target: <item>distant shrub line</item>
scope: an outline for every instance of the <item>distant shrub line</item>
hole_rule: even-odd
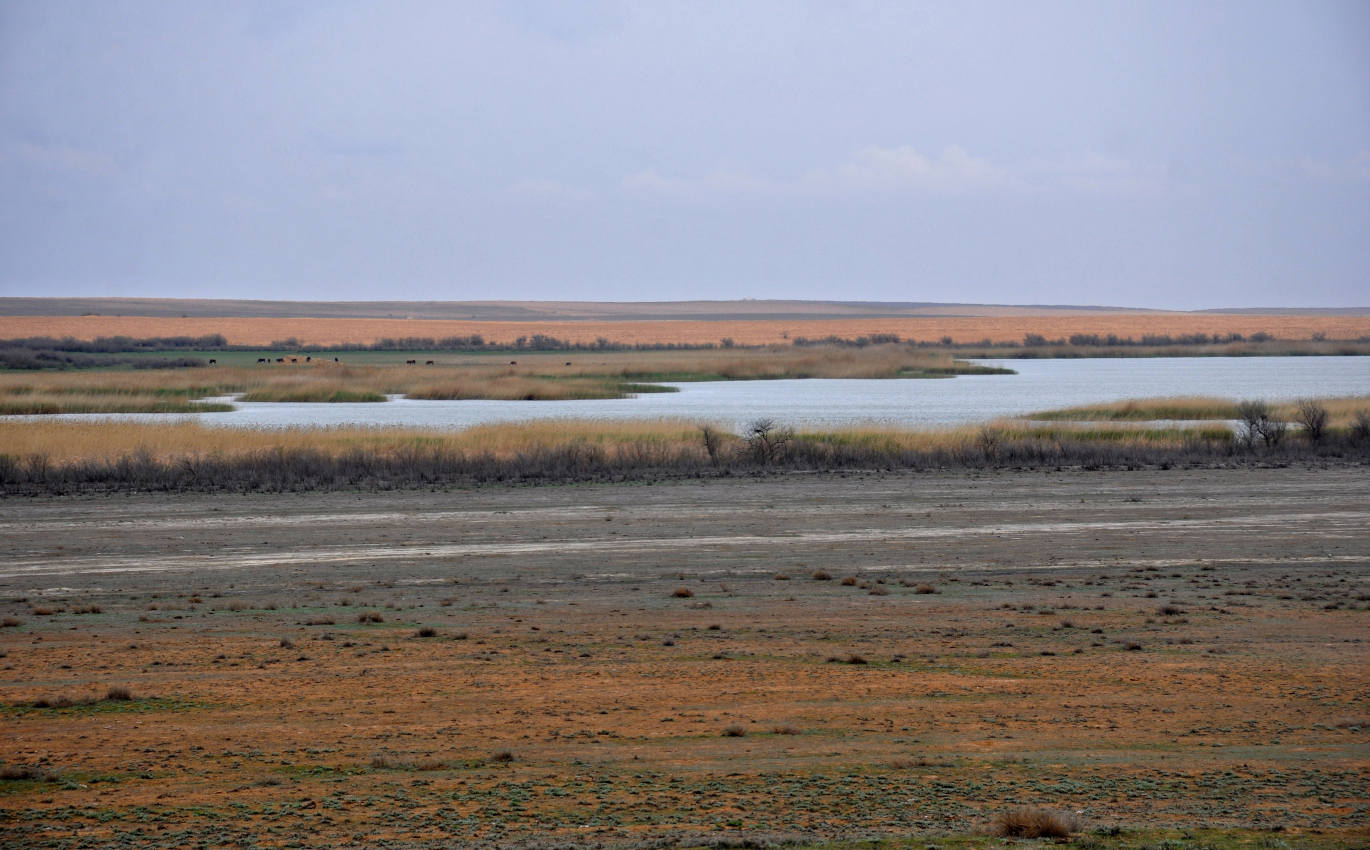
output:
[[[1012,469],[1123,469],[1287,464],[1305,462],[1357,465],[1370,463],[1370,436],[1351,431],[1325,434],[1318,442],[1289,439],[1269,446],[1248,441],[1195,436],[1173,445],[998,434],[987,429],[979,439],[933,449],[908,449],[892,445],[834,442],[817,435],[773,434],[760,444],[755,433],[731,445],[666,445],[645,441],[606,447],[578,442],[536,447],[508,457],[438,446],[346,450],[335,454],[309,449],[276,449],[229,456],[199,456],[160,460],[143,451],[105,460],[54,461],[42,454],[23,458],[0,454],[0,493],[11,496],[109,491],[285,492],[290,491],[426,489],[469,485],[637,481],[672,478],[727,477],[771,472],[908,471]]]
[[[601,337],[592,342],[575,341],[542,334],[524,335],[507,342],[492,341],[479,334],[438,337],[384,337],[371,343],[305,344],[294,338],[273,341],[269,346],[230,345],[222,334],[142,338],[113,336],[82,340],[71,337],[36,337],[0,339],[0,369],[55,369],[126,365],[136,368],[163,368],[207,365],[202,359],[114,358],[116,354],[188,351],[285,351],[331,353],[367,351],[498,352],[684,351],[725,349],[754,350],[770,348],[769,344],[742,344],[726,337],[715,343],[642,342],[624,343]],[[1349,340],[1329,340],[1319,332],[1308,340],[1281,340],[1263,331],[1250,334],[1145,334],[1140,337],[1079,333],[1055,339],[1028,332],[1021,341],[956,341],[947,335],[937,340],[906,339],[893,332],[849,337],[830,335],[822,338],[794,337],[788,343],[797,348],[822,346],[856,348],[900,343],[915,348],[976,349],[998,357],[1135,356],[1183,349],[1185,353],[1203,353],[1206,348],[1222,354],[1370,354],[1370,336]]]

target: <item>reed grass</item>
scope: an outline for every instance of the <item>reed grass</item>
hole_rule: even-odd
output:
[[[499,362],[487,356],[462,358],[432,365],[346,364],[324,359],[291,363],[194,368],[174,371],[120,370],[40,373],[0,373],[0,413],[182,412],[206,409],[189,405],[192,399],[241,393],[244,401],[324,403],[383,402],[388,394],[420,399],[578,400],[628,397],[634,393],[672,391],[646,382],[796,378],[908,378],[1002,371],[955,361],[948,353],[920,351],[896,344],[855,349],[835,347],[796,348],[787,346],[745,351],[715,350],[684,352],[599,352],[565,361],[565,353],[522,356],[515,362]]]
[[[1079,422],[1102,421],[1211,420],[1238,420],[1238,401],[1217,397],[1195,396],[1191,397],[1173,397],[1127,400],[1108,404],[1080,406],[1038,412],[1027,415],[1026,419],[1040,421],[1074,421]],[[1351,426],[1359,411],[1370,409],[1370,396],[1349,396],[1318,399],[1318,403],[1328,410],[1330,427],[1346,428]],[[1296,421],[1297,404],[1292,402],[1272,404],[1272,412],[1275,418],[1285,421]]]
[[[553,422],[484,426],[456,432],[392,428],[217,429],[197,424],[83,423],[30,421],[0,422],[0,493],[68,493],[89,490],[305,491],[314,490],[424,488],[487,483],[605,481],[748,474],[763,470],[894,470],[1081,467],[1087,469],[1307,461],[1360,465],[1370,462],[1370,438],[1354,430],[1330,432],[1321,440],[1286,440],[1273,447],[1236,441],[1226,425],[1200,429],[1001,422],[982,427],[903,432],[890,429],[862,429],[790,434],[775,442],[776,451],[759,452],[753,440],[686,422]]]

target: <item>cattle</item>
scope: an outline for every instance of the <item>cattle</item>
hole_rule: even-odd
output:
[[[571,366],[573,362],[569,361],[565,361],[565,366]]]
[[[406,365],[416,365],[417,361],[413,359],[409,359],[411,360],[406,360]]]
[[[209,365],[215,365],[217,364],[217,360],[215,359],[211,359],[208,361]]]
[[[306,360],[307,363],[312,361],[312,356],[308,356],[307,355]]]
[[[269,361],[265,358],[258,358],[257,363],[261,364],[266,363]]]
[[[510,365],[517,365],[517,361],[515,360],[511,360],[509,364]]]
[[[276,364],[277,363],[284,363],[284,358],[280,357],[279,357],[275,359]]]
[[[425,365],[430,366],[435,365],[435,361],[433,360],[427,360],[425,364]]]
[[[291,364],[292,363],[298,363],[298,358],[292,357],[290,359]]]
[[[336,364],[336,362],[340,362],[338,357],[334,357],[333,360]]]

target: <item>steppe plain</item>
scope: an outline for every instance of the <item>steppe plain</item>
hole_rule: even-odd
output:
[[[844,847],[991,847],[994,818],[1023,805],[1076,819],[1072,845],[1093,848],[1349,848],[1370,845],[1370,479],[1356,462],[1272,457],[1207,468],[797,472],[776,470],[628,483],[295,493],[125,493],[0,497],[0,847],[374,846],[649,847],[831,842]],[[381,336],[548,333],[572,341],[781,343],[794,337],[898,332],[907,339],[1021,340],[1026,333],[1269,333],[1281,338],[1355,339],[1370,333],[1367,313],[1205,314],[912,305],[877,315],[879,305],[697,304],[678,306],[458,305],[406,319],[399,302],[368,308],[250,303],[228,318],[222,303],[74,301],[56,312],[48,299],[1,299],[0,336],[225,333],[232,344],[367,342]]]
[[[1369,483],[1362,469],[1305,467],[1191,470],[763,475],[727,480],[391,493],[112,496],[7,499],[0,522],[0,616],[0,689],[3,762],[29,770],[0,786],[3,846],[631,845],[906,836],[947,847],[1000,844],[974,831],[1007,807],[1023,803],[1079,815],[1086,845],[1117,828],[1177,847],[1205,846],[1205,829],[1243,846],[1361,846],[1370,839]]]

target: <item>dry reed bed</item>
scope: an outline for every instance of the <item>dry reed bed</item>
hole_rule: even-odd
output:
[[[0,373],[0,412],[18,414],[106,412],[178,412],[192,409],[190,399],[241,392],[247,402],[381,402],[389,393],[421,399],[563,400],[624,397],[633,392],[661,391],[638,382],[828,377],[833,378],[930,377],[995,370],[955,361],[948,353],[920,351],[896,344],[857,349],[780,347],[753,351],[708,350],[691,352],[601,353],[566,361],[563,355],[524,357],[522,364],[483,357],[448,358],[434,365],[357,365],[328,360],[238,367],[214,367],[169,371],[127,370],[27,373]]]
[[[1239,418],[1238,401],[1217,397],[1192,396],[1127,400],[1107,404],[1082,406],[1037,412],[1024,418],[1031,420],[1054,421],[1111,421],[1115,422],[1169,420],[1235,420]],[[1316,399],[1328,412],[1330,428],[1350,428],[1361,413],[1370,410],[1370,395]],[[1297,402],[1286,402],[1270,405],[1274,417],[1283,421],[1297,421]]]
[[[357,428],[260,430],[212,429],[193,423],[172,424],[0,422],[0,492],[33,494],[115,490],[237,492],[428,488],[489,483],[550,483],[750,474],[760,471],[861,469],[906,470],[1007,468],[1134,468],[1309,461],[1357,464],[1370,463],[1370,435],[1336,431],[1317,442],[1292,438],[1270,448],[1243,444],[1224,425],[1205,429],[1162,429],[1127,426],[1026,425],[1011,422],[930,432],[854,429],[798,434],[775,428],[763,442],[683,422],[559,422],[489,426],[457,432]]]
[[[936,340],[949,336],[958,343],[1021,342],[1026,334],[1038,334],[1049,339],[1065,338],[1077,333],[1138,337],[1149,334],[1253,334],[1261,331],[1281,339],[1310,339],[1320,333],[1331,339],[1355,339],[1370,335],[1370,315],[1246,315],[1171,313],[1091,313],[1086,315],[982,316],[874,319],[809,319],[704,321],[568,321],[500,322],[406,319],[53,316],[0,316],[0,338],[69,337],[85,340],[118,335],[139,338],[223,334],[232,345],[269,346],[275,341],[293,338],[305,345],[369,344],[383,338],[468,336],[476,333],[496,343],[511,344],[518,338],[543,334],[576,343],[593,344],[598,338],[625,344],[650,343],[707,344],[730,338],[743,345],[781,344],[798,337],[820,339],[833,335],[845,338],[894,333],[905,339]]]

